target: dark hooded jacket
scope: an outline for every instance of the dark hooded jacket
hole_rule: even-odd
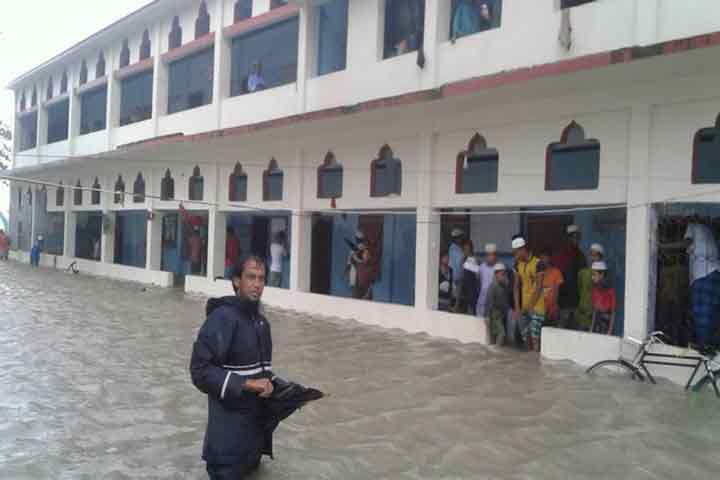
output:
[[[193,384],[208,396],[208,421],[203,450],[203,458],[207,463],[256,465],[263,453],[272,454],[272,432],[266,433],[263,427],[263,402],[257,394],[244,389],[247,379],[272,378],[272,345],[270,324],[258,310],[258,303],[242,300],[236,296],[208,300],[207,309],[207,320],[200,330],[193,349],[190,368]]]

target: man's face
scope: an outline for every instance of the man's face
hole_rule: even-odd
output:
[[[528,252],[527,248],[523,247],[523,248],[516,249],[512,252],[514,256],[517,261],[526,261],[528,256]]]
[[[485,20],[490,20],[490,13],[488,5],[485,3],[481,3],[480,6],[480,13],[481,17]]]
[[[487,253],[486,258],[487,263],[491,265],[493,265],[496,263],[497,259],[497,253],[493,252],[491,253]]]
[[[606,275],[602,272],[598,271],[593,271],[592,274],[592,280],[595,285],[600,284],[603,280],[605,276]]]
[[[249,261],[246,265],[240,278],[234,278],[233,281],[237,289],[237,295],[242,298],[245,298],[254,302],[260,301],[264,290],[266,278],[265,266],[254,261]]]
[[[603,259],[602,255],[598,252],[594,250],[591,250],[590,254],[593,262],[598,262],[603,260]]]
[[[442,255],[440,259],[440,262],[442,266],[448,266],[449,264],[449,256],[447,255]]]
[[[507,272],[505,271],[497,271],[499,272],[495,272],[495,280],[502,284],[507,284],[508,282]]]

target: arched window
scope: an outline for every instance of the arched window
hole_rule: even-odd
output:
[[[119,175],[114,188],[114,204],[120,204],[124,203],[125,189],[125,184],[122,178],[122,175]]]
[[[279,167],[275,158],[272,158],[269,163],[268,168],[263,173],[263,201],[283,201],[283,193],[284,173]]]
[[[590,190],[597,189],[599,184],[600,150],[600,144],[598,140],[586,138],[584,130],[579,124],[573,121],[563,131],[560,142],[552,143],[547,147],[546,160],[546,173],[545,190],[550,191],[575,190]]]
[[[402,167],[400,159],[395,158],[393,151],[388,145],[384,145],[380,150],[378,156],[371,164],[371,197],[384,197],[394,195],[401,195],[402,189]]]
[[[141,61],[151,57],[151,43],[149,29],[145,29],[143,33],[142,41],[140,46],[139,59]]]
[[[33,203],[33,199],[31,186],[30,188],[29,186],[26,194],[27,196],[27,205],[31,207]]]
[[[31,98],[31,107],[33,108],[37,106],[37,88],[38,87],[34,86],[32,91]]]
[[[335,156],[332,152],[328,152],[322,164],[317,171],[317,197],[323,199],[332,199],[341,198],[343,193],[343,167],[337,160]]]
[[[169,169],[167,169],[164,177],[161,181],[161,200],[165,201],[174,200],[174,180]]]
[[[692,174],[692,184],[709,184],[720,183],[720,115],[717,116],[714,126],[701,129],[695,135],[693,149]]]
[[[101,191],[100,193],[101,186],[99,182],[99,179],[96,177],[92,186],[93,190],[91,193],[91,204],[94,205],[99,205],[101,202]]]
[[[106,63],[104,55],[105,54],[101,51],[99,54],[98,60],[96,66],[96,72],[95,79],[100,78],[105,76],[106,72]]]
[[[133,203],[145,203],[145,193],[146,189],[145,186],[145,182],[141,173],[138,173],[135,181],[133,187]]]
[[[76,206],[80,206],[82,205],[83,197],[83,193],[82,186],[80,180],[78,180],[74,189],[73,190],[74,205]]]
[[[199,166],[196,166],[193,171],[193,175],[189,178],[189,200],[193,200],[202,201],[204,196],[204,177],[202,177],[200,171]]]
[[[87,82],[88,78],[88,74],[87,63],[84,59],[81,64],[81,66],[79,74],[79,85],[83,85]]]
[[[49,100],[53,98],[54,90],[54,85],[53,78],[49,76],[48,80],[46,92],[46,100]]]
[[[21,95],[20,102],[20,107],[19,105],[20,111],[24,111],[26,108],[26,96],[24,90]]]
[[[18,210],[21,210],[23,205],[23,195],[22,188],[18,188],[17,191],[17,206]]]
[[[234,22],[238,22],[252,17],[252,0],[238,0],[234,6]]]
[[[60,180],[59,185],[56,189],[56,202],[55,202],[58,207],[64,206],[64,191],[63,182],[61,181]]]
[[[179,48],[182,44],[182,28],[180,25],[179,15],[173,18],[171,30],[169,34],[169,49]]]
[[[124,39],[123,42],[119,60],[119,67],[122,68],[128,66],[130,63],[130,54],[129,43],[128,39]]]
[[[247,201],[247,175],[243,170],[241,165],[238,161],[235,166],[233,171],[229,177],[229,201],[234,202],[243,202]]]
[[[487,143],[484,137],[476,133],[470,141],[466,150],[459,153],[456,160],[456,175],[455,190],[457,194],[480,193],[490,193],[497,192],[498,186],[498,171],[499,155],[496,149],[487,147]]]
[[[199,8],[198,17],[195,23],[195,37],[196,39],[208,34],[210,27],[210,15],[209,15],[206,2],[203,0],[200,4]]]
[[[67,71],[64,71],[62,76],[61,79],[60,90],[60,94],[64,94],[67,93],[68,87],[68,76]]]

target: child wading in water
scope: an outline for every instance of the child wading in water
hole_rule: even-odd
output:
[[[591,332],[609,335],[612,334],[615,319],[616,305],[616,296],[614,288],[608,284],[607,275],[607,267],[606,263],[602,261],[592,263],[592,279],[593,283],[592,298],[593,314]]]

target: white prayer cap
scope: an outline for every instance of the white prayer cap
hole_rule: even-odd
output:
[[[506,271],[506,266],[502,263],[496,263],[494,267],[494,272]]]
[[[515,238],[512,242],[512,249],[515,250],[525,247],[527,244],[525,239],[521,237],[517,237],[519,238]]]
[[[456,228],[452,230],[451,235],[454,238],[462,236],[464,234],[463,230]]]
[[[485,246],[485,252],[488,254],[497,253],[497,248],[496,244],[490,243]]]
[[[365,237],[364,233],[362,231],[358,230],[356,230],[355,235],[356,238],[359,239],[364,239]]]
[[[566,230],[567,234],[570,235],[575,234],[580,232],[580,230],[578,226],[574,224],[570,225],[569,225]]]
[[[593,262],[591,267],[593,271],[598,271],[603,272],[607,271],[607,265],[606,263],[602,261],[597,261],[599,262]]]
[[[600,244],[599,243],[595,243],[591,245],[590,250],[593,251],[594,251],[604,256],[605,255],[605,251],[604,247]]]

